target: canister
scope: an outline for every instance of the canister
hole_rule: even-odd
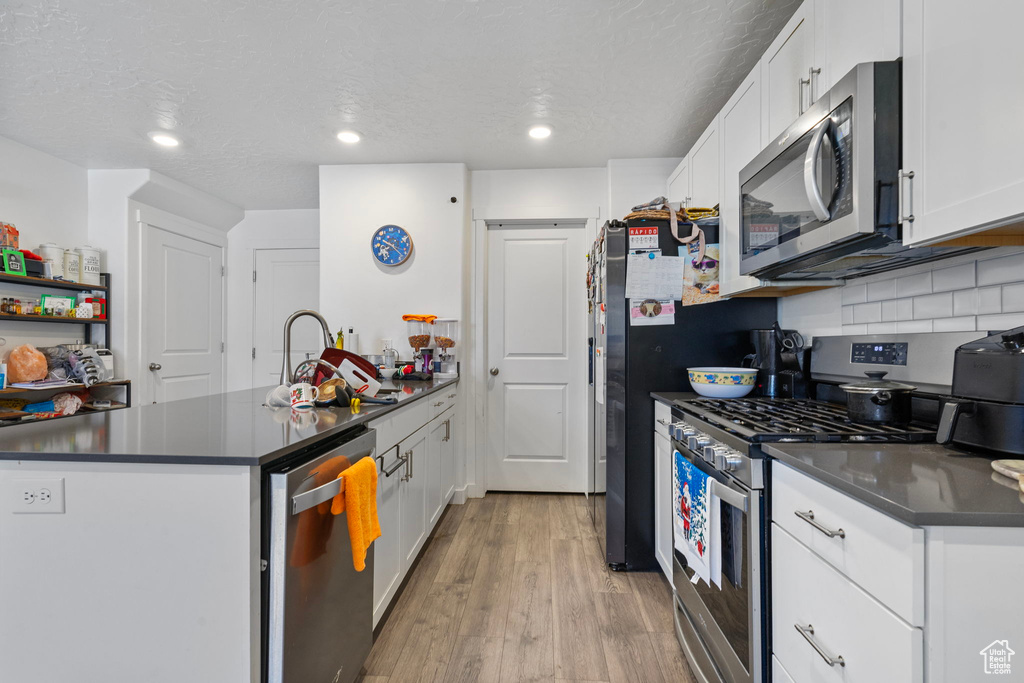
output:
[[[79,254],[70,250],[64,250],[64,280],[72,282],[80,282],[80,261]]]
[[[100,285],[100,251],[93,247],[86,245],[74,249],[79,256],[80,262],[80,282],[93,285]]]
[[[39,255],[43,260],[51,263],[52,273],[51,277],[55,279],[64,279],[64,249],[52,242],[41,244],[37,250]]]

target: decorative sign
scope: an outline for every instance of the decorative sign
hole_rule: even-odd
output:
[[[658,230],[658,226],[651,226],[649,227],[629,227],[629,250],[659,249]]]
[[[25,265],[24,256],[21,252],[15,249],[10,249],[4,248],[2,254],[3,254],[4,270],[5,273],[11,275],[25,276],[27,274]]]

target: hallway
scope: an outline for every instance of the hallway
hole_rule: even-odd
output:
[[[502,683],[571,681],[661,683],[692,683],[693,679],[675,636],[669,586],[660,573],[616,573],[607,569],[582,495],[493,494],[449,507],[424,551],[366,661],[363,683],[491,682]]]

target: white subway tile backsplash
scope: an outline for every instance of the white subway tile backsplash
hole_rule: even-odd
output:
[[[907,298],[909,299],[901,299],[896,301],[896,320],[898,321],[913,320],[913,299]]]
[[[1007,313],[1024,311],[1024,283],[1016,283],[1018,284],[1009,285],[1002,287],[1002,312]]]
[[[854,306],[842,306],[842,316],[841,320],[843,325],[852,324],[854,323]]]
[[[896,298],[896,280],[884,280],[886,281],[875,282],[867,284],[867,301],[879,301]]]
[[[867,286],[863,284],[857,285],[847,285],[842,288],[842,304],[852,304],[865,302],[867,299]]]
[[[977,290],[978,294],[978,314],[996,314],[1002,312],[1001,304],[1002,298],[1001,287],[990,287],[988,288],[980,288]]]
[[[1024,253],[1018,253],[1007,256],[980,260],[977,263],[977,284],[981,286],[1014,282],[1024,279]]]
[[[972,331],[976,329],[976,321],[974,316],[965,316],[963,317],[957,317],[938,319],[933,321],[933,332],[939,332],[966,331]]]
[[[1024,313],[1013,313],[1011,314],[977,316],[977,330],[981,332],[990,331],[1002,331],[1017,327],[1024,326]]]
[[[913,300],[913,316],[915,320],[940,318],[953,316],[953,299],[951,291],[942,293],[915,297]]]
[[[953,316],[963,316],[974,315],[978,313],[978,294],[976,289],[972,288],[962,291],[957,291],[953,293]]]
[[[873,302],[854,305],[854,318],[853,322],[858,324],[865,323],[872,323],[881,322],[881,302]]]
[[[895,334],[897,330],[896,329],[897,322],[880,322],[867,325],[868,334]]]
[[[843,325],[842,330],[842,334],[843,336],[868,334],[867,325],[858,325]]]
[[[931,320],[919,320],[915,321],[898,321],[896,324],[898,333],[919,333],[932,332],[933,324]]]
[[[881,302],[881,313],[883,322],[894,321],[896,320],[896,308],[897,302],[893,300],[891,301],[885,301]]]
[[[933,270],[932,275],[932,292],[938,292],[960,290],[975,287],[975,264],[973,262],[952,267]]]
[[[925,272],[898,278],[896,279],[897,296],[901,298],[931,293],[932,279],[932,272]]]

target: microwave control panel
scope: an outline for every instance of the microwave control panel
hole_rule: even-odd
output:
[[[903,366],[907,365],[908,344],[901,342],[887,343],[852,343],[851,363],[884,365]]]

